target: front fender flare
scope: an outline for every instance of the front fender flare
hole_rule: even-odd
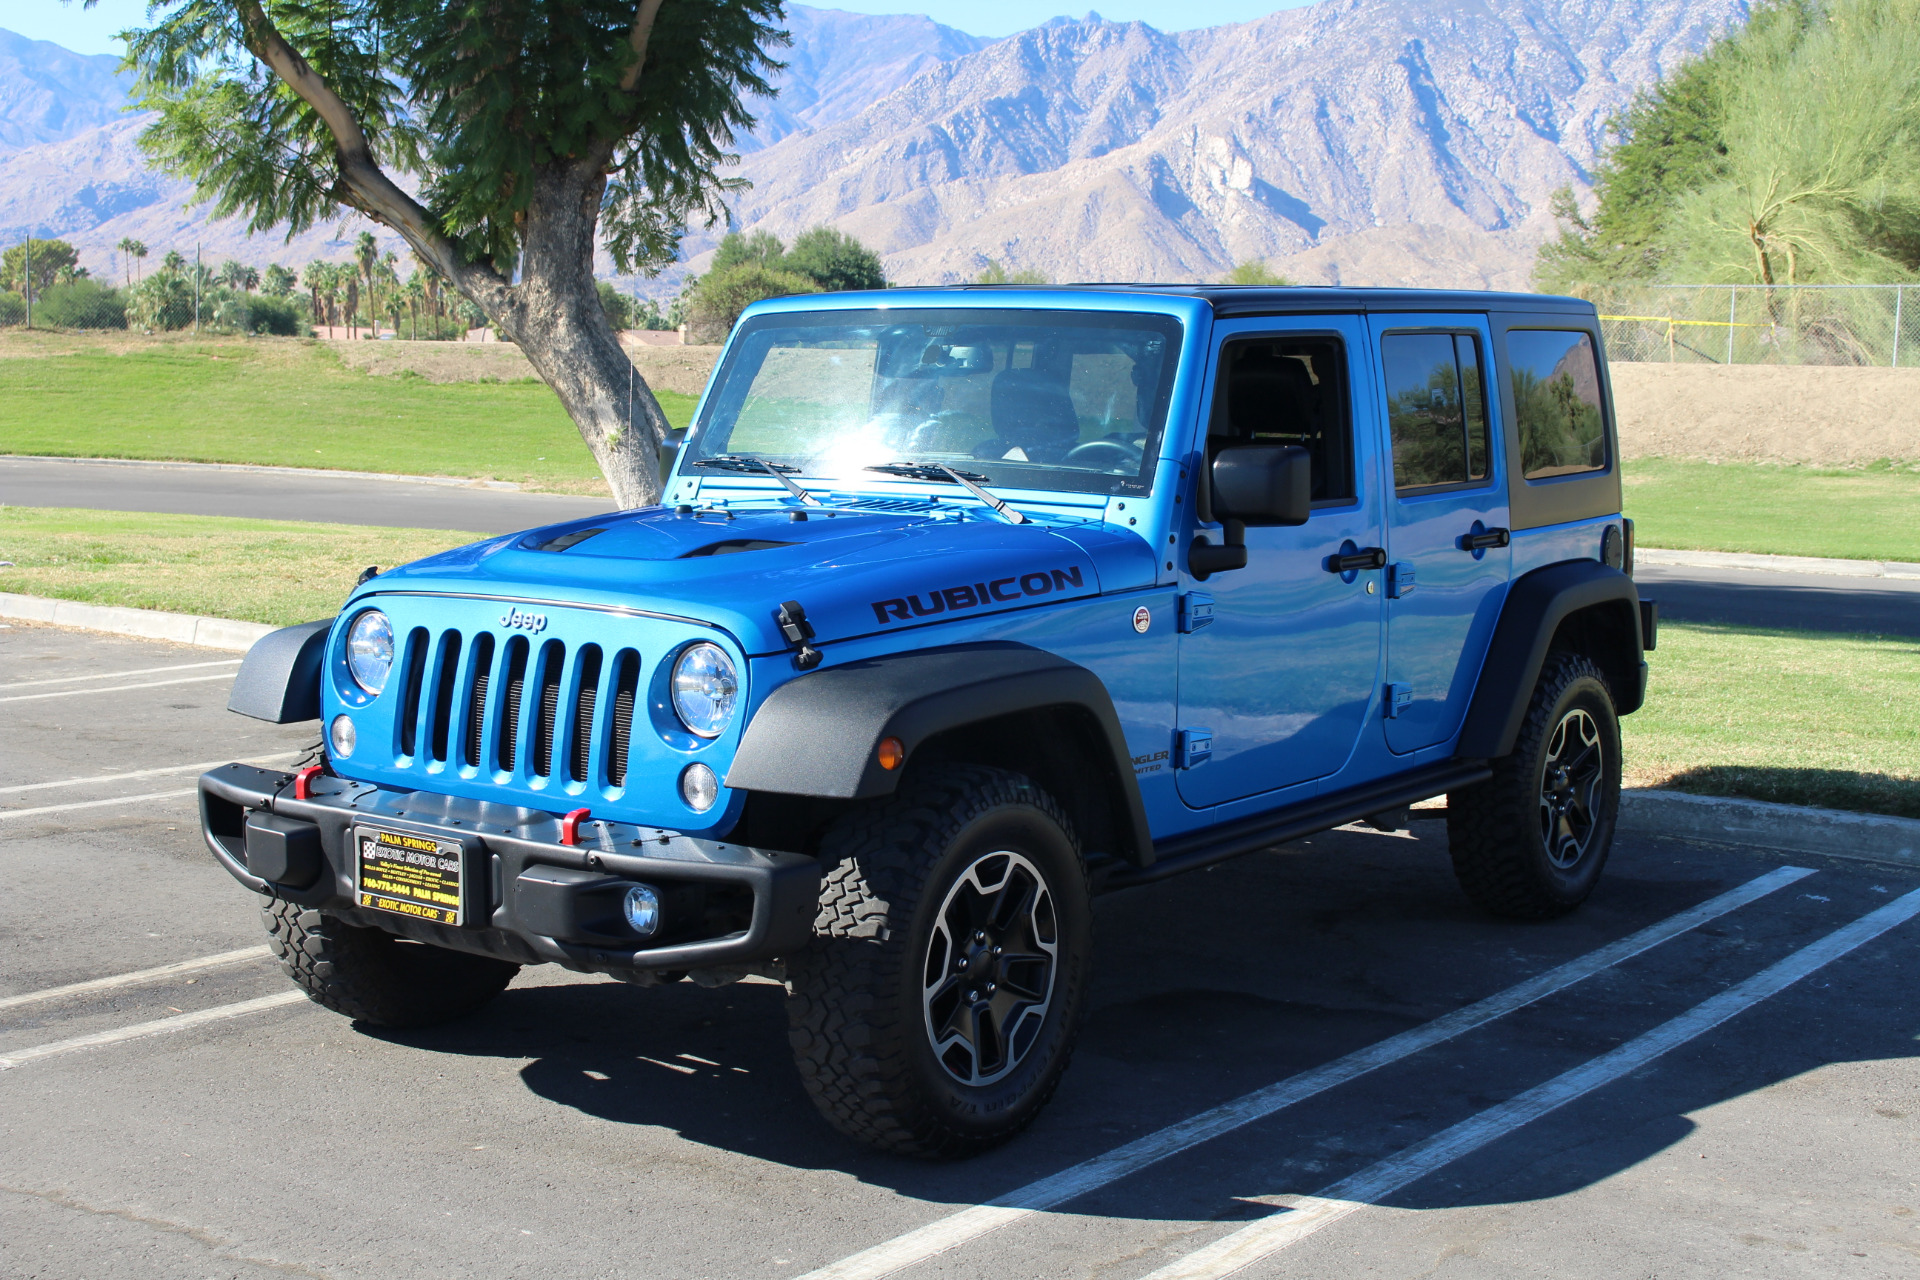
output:
[[[230,694],[228,710],[270,723],[285,724],[314,720],[321,717],[320,681],[326,642],[334,621],[330,618],[280,629],[263,636],[249,648]]]
[[[865,799],[893,793],[901,773],[880,767],[876,750],[883,737],[899,738],[910,762],[917,748],[941,733],[1023,712],[1067,707],[1086,713],[1098,727],[1108,760],[1089,763],[1111,769],[1107,785],[1117,787],[1125,818],[1120,835],[1134,847],[1120,852],[1131,860],[1151,862],[1152,842],[1144,807],[1121,726],[1104,683],[1088,669],[1044,650],[1013,643],[982,643],[866,659],[815,671],[787,682],[770,693],[746,727],[724,782],[733,789],[839,799]]]

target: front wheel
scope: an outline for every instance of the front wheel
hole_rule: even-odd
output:
[[[394,1029],[434,1026],[472,1013],[496,997],[518,973],[518,964],[404,940],[375,928],[348,925],[335,916],[275,898],[262,911],[271,949],[289,978],[316,1003],[368,1025]]]
[[[1621,777],[1620,733],[1611,693],[1600,670],[1583,655],[1557,651],[1544,666],[1512,752],[1492,763],[1492,779],[1448,796],[1449,849],[1460,884],[1472,901],[1494,914],[1521,919],[1544,919],[1571,911],[1590,896],[1608,856],[1617,818]]]
[[[826,868],[814,943],[789,963],[791,1041],[806,1088],[826,1118],[841,1132],[886,1151],[929,1157],[967,1156],[1004,1142],[1026,1126],[1051,1097],[1068,1062],[1079,1020],[1091,957],[1091,912],[1086,874],[1069,822],[1051,797],[1020,775],[979,766],[952,766],[904,783],[896,796],[852,811],[829,831],[819,855]]]

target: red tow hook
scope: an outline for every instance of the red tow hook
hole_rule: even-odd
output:
[[[298,770],[294,778],[294,798],[302,801],[311,799],[311,781],[323,772],[323,766],[315,764]]]
[[[590,809],[580,808],[565,814],[561,820],[561,844],[568,846],[575,846],[579,844],[578,831],[580,824],[590,817]]]

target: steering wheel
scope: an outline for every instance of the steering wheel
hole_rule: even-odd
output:
[[[1078,445],[1066,454],[1063,462],[1068,465],[1095,467],[1132,469],[1137,467],[1143,455],[1141,448],[1123,442],[1108,440],[1095,440]]]

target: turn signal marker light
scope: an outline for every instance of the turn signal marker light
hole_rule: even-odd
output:
[[[877,761],[883,769],[889,771],[896,770],[904,760],[905,756],[904,744],[897,738],[888,737],[881,739],[877,749]]]

